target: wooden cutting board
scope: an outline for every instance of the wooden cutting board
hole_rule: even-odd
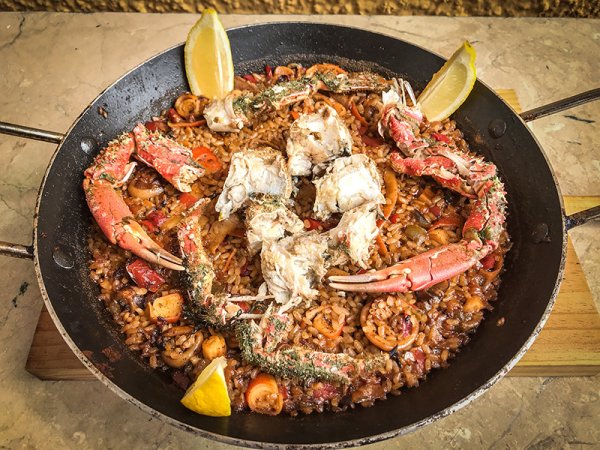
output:
[[[546,325],[531,348],[511,372],[509,376],[571,376],[594,375],[600,372],[600,316],[597,311],[578,259],[570,241],[567,250],[565,277],[554,308]],[[82,380],[95,379],[71,351],[58,332],[45,307],[42,310],[34,336],[26,366],[29,372],[41,379],[48,380]],[[600,197],[565,197],[565,205],[568,214],[600,203]]]
[[[576,254],[570,241],[568,242],[565,276],[552,313],[547,323],[531,348],[511,372],[509,376],[571,376],[594,375],[600,372],[600,318]],[[95,378],[71,351],[58,332],[44,306],[41,313],[31,346],[25,369],[42,380],[86,380]],[[567,215],[600,204],[600,197],[565,197],[565,207]],[[522,111],[514,89],[506,89],[496,91],[518,112]]]

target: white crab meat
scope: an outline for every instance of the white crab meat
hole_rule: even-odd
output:
[[[239,209],[249,197],[255,194],[268,194],[286,199],[290,197],[292,190],[292,180],[287,168],[285,159],[280,152],[271,148],[266,147],[261,149],[251,149],[233,154],[228,174],[221,193],[215,206],[221,220],[227,219],[231,213]]]
[[[364,154],[356,154],[351,156],[335,159],[322,177],[314,181],[316,188],[316,197],[313,210],[317,219],[326,220],[332,213],[345,212],[369,202],[380,204],[385,203],[385,199],[381,191],[382,182],[374,161]]]
[[[355,264],[359,265],[362,269],[367,269],[367,264],[371,251],[371,244],[379,232],[376,222],[378,207],[377,203],[371,202],[357,207],[345,212],[337,226],[329,231],[331,240],[330,245],[330,250],[336,265],[344,264],[348,258]]]
[[[237,96],[236,94],[231,94],[221,100],[217,99],[208,104],[204,110],[203,114],[211,131],[220,132],[237,132],[241,130],[247,122],[247,118],[241,114],[237,114],[234,108],[233,103]]]
[[[248,248],[250,255],[254,255],[260,251],[264,242],[271,242],[279,240],[283,238],[288,234],[296,234],[302,232],[304,229],[303,221],[294,213],[288,209],[280,199],[267,196],[264,198],[253,200],[246,211],[246,234],[248,242]]]
[[[288,168],[292,176],[307,176],[311,174],[313,166],[326,162],[336,157],[344,155],[350,155],[352,151],[352,140],[349,130],[333,108],[326,106],[315,113],[302,115],[292,123],[286,149],[288,157]]]
[[[314,232],[294,235],[274,242],[264,242],[261,254],[261,267],[263,276],[270,292],[278,303],[284,305],[280,308],[280,312],[284,312],[300,304],[303,299],[312,300],[318,296],[318,290],[314,287],[322,279],[326,272],[325,259],[328,248],[328,236]]]

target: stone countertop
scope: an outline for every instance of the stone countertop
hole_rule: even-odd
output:
[[[197,15],[145,15],[108,13],[85,15],[50,13],[0,13],[0,120],[63,132],[98,93],[123,73],[158,52],[184,40]],[[31,262],[0,257],[0,391],[6,413],[0,414],[0,448],[180,448],[221,449],[233,447],[203,439],[156,420],[111,393],[99,382],[41,382],[24,370],[28,349],[42,303]],[[225,27],[270,21],[305,20],[349,25],[393,35],[448,57],[463,39],[470,39],[478,51],[478,77],[493,88],[515,88],[524,110],[598,86],[600,69],[600,20],[333,16],[229,16],[221,17]],[[600,413],[600,376],[576,378],[505,378],[478,399],[460,411],[410,435],[367,446],[373,449],[410,447],[431,448],[581,448],[600,445],[600,430],[596,424]],[[600,195],[600,151],[598,137],[599,101],[531,123],[530,127],[545,150],[565,195]],[[35,197],[54,145],[0,135],[0,240],[30,243]],[[600,301],[600,224],[588,224],[570,233],[596,302]]]

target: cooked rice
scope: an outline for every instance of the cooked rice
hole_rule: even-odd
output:
[[[284,412],[291,414],[346,410],[357,405],[370,406],[378,399],[400,394],[403,388],[417,386],[432,369],[446,367],[449,361],[469,339],[494,301],[500,280],[478,265],[464,273],[425,291],[374,296],[336,291],[324,285],[319,286],[319,298],[308,307],[299,307],[292,311],[294,325],[287,342],[326,352],[341,352],[358,357],[381,351],[367,339],[360,325],[360,312],[365,303],[375,298],[400,298],[415,308],[420,332],[411,347],[388,360],[386,367],[348,385],[313,380],[276,379],[287,394],[284,404]],[[262,370],[242,362],[233,330],[217,330],[186,317],[173,324],[162,321],[153,324],[143,311],[146,303],[170,292],[186,292],[170,270],[156,268],[167,281],[160,292],[152,293],[134,285],[123,267],[132,257],[131,253],[109,244],[97,227],[89,240],[91,278],[101,287],[99,296],[119,327],[127,346],[136,351],[153,368],[170,372],[176,382],[184,389],[210,362],[203,358],[198,342],[220,332],[226,337],[228,365],[226,375],[233,410],[247,410],[244,394],[249,382]],[[398,175],[398,204],[393,212],[394,222],[385,221],[381,228],[381,235],[390,254],[382,257],[374,246],[368,266],[375,269],[386,267],[440,245],[428,236],[423,242],[410,240],[404,231],[409,224],[425,228],[439,217],[430,210],[435,205],[445,214],[454,212],[466,218],[469,213],[469,201],[442,188],[430,179]],[[270,114],[268,118],[236,133],[212,134],[206,126],[174,128],[170,135],[187,147],[207,146],[221,159],[225,169],[214,175],[204,177],[194,184],[192,194],[215,199],[222,189],[231,155],[235,152],[265,144],[284,151],[286,134],[293,120],[290,108],[300,113],[317,108],[323,103],[323,96]],[[254,295],[262,281],[259,256],[248,257],[245,238],[229,236],[212,256],[217,281],[232,295]],[[141,221],[152,211],[161,210],[170,218],[163,231],[151,236],[169,251],[177,252],[175,233],[179,215],[183,210],[174,188],[162,180],[153,169],[140,166],[129,183],[161,184],[165,192],[150,200],[140,200],[128,195],[127,186],[123,186],[123,196],[136,218]],[[360,125],[347,108],[342,116],[352,135],[355,153],[365,153],[376,161],[381,172],[387,167],[387,156],[392,147],[387,142],[373,148],[362,142]],[[316,306],[330,306],[339,313],[346,312],[346,322],[339,337],[325,338],[313,324]],[[359,111],[370,123],[369,135],[376,136],[375,127],[382,107],[380,95],[359,93],[350,96]],[[299,190],[292,209],[302,219],[311,218],[314,188],[308,178],[301,178],[297,184]],[[462,150],[469,149],[454,121],[446,120],[422,126],[422,135],[434,132],[446,135]],[[196,349],[182,367],[173,367],[173,360],[190,348]],[[205,238],[212,223],[217,219],[213,201],[202,234]],[[508,249],[508,238],[505,232],[496,255],[503,255]],[[350,274],[361,271],[359,267],[350,263],[338,268]],[[449,242],[460,241],[460,232],[446,231]],[[474,295],[480,297],[484,304],[465,306]]]

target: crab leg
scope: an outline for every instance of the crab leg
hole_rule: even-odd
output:
[[[379,126],[381,135],[391,137],[406,158],[397,151],[390,156],[391,167],[398,172],[414,176],[431,176],[441,185],[469,198],[476,198],[462,231],[463,238],[460,242],[435,248],[382,270],[353,276],[333,276],[328,279],[333,288],[349,291],[370,292],[402,292],[423,290],[466,271],[484,257],[497,248],[505,219],[505,205],[504,188],[497,175],[496,166],[480,158],[469,155],[454,147],[437,144],[433,146],[415,134],[422,119],[418,112],[418,106],[409,107],[405,104],[407,91],[415,105],[414,96],[408,84],[402,81],[402,101],[396,87],[384,94],[384,100],[392,101],[387,105]]]
[[[164,138],[157,140],[163,147],[153,142],[144,140],[147,133],[143,125],[138,125],[134,131],[136,138],[132,134],[128,133],[109,143],[95,159],[93,164],[85,170],[83,186],[89,208],[96,221],[110,242],[123,248],[150,262],[158,264],[173,270],[183,270],[182,259],[165,250],[152,240],[134,218],[132,213],[117,189],[129,179],[137,163],[130,161],[132,155],[142,148],[143,161],[166,169],[159,173],[165,176],[172,174],[171,181],[180,179],[179,172],[187,173],[187,159],[183,159],[183,152],[178,152],[174,141]],[[148,154],[156,155],[149,162]],[[173,150],[173,156],[168,156],[169,150]],[[181,167],[178,173],[173,167]]]
[[[255,95],[249,94],[239,95],[239,92],[233,92],[224,99],[211,102],[204,110],[204,114],[207,124],[212,131],[225,132],[235,132],[250,124],[254,118],[262,116],[266,113],[278,110],[285,106],[308,99],[320,90],[338,93],[347,93],[359,91],[369,91],[380,92],[388,87],[389,83],[382,77],[376,74],[368,72],[349,74],[339,68],[333,71],[328,67],[323,68],[318,65],[308,69],[305,76],[299,79],[276,84]]]
[[[121,196],[108,181],[84,179],[83,186],[89,208],[99,226],[111,243],[119,246],[150,262],[158,264],[173,270],[183,270],[182,260],[163,249],[150,238],[139,224],[133,219],[133,215]]]
[[[135,154],[138,159],[152,167],[166,180],[181,192],[187,192],[191,191],[191,185],[200,177],[204,174],[204,169],[192,158],[192,153],[189,149],[166,137],[159,133],[149,133],[143,124],[139,124],[133,129],[133,134],[135,138],[136,148]]]

